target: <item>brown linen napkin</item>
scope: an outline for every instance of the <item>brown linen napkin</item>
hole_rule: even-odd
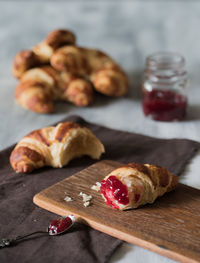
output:
[[[12,146],[0,152],[0,239],[4,237],[12,237],[38,230],[45,230],[47,225],[53,218],[57,216],[34,205],[32,201],[33,196],[40,191],[61,180],[83,169],[96,162],[88,157],[85,157],[71,161],[69,165],[61,169],[43,168],[28,175],[24,175],[16,174],[12,169],[9,163],[9,157],[13,147]],[[0,263],[34,262],[41,263],[47,262],[60,263],[64,262],[73,263],[107,262],[114,251],[121,243],[121,241],[112,237],[83,225],[78,225],[66,234],[58,237],[42,236],[30,239],[20,243],[17,246],[0,249]],[[91,129],[104,144],[107,153],[102,156],[102,159],[110,159],[125,163],[131,162],[150,163],[164,166],[176,175],[180,175],[183,171],[188,161],[200,147],[200,143],[194,141],[183,139],[157,139],[133,133],[124,132],[106,128],[101,126],[86,122],[81,118],[77,116],[71,116],[62,121],[68,120],[77,122]]]

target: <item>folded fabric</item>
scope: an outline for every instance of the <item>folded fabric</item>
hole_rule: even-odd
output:
[[[73,160],[65,167],[61,169],[45,168],[40,169],[30,174],[16,174],[13,170],[9,163],[9,157],[14,145],[0,152],[0,239],[4,237],[12,237],[38,230],[45,230],[49,222],[57,216],[34,205],[32,199],[35,194],[59,181],[64,179],[96,162],[88,157]],[[108,262],[112,254],[122,241],[95,230],[85,225],[76,225],[73,229],[66,234],[58,237],[42,236],[33,238],[20,243],[17,246],[5,248],[0,250],[0,258],[1,263],[35,262],[39,263],[50,262],[57,263],[66,262],[71,263],[88,262]],[[125,163],[133,162],[154,164],[166,167],[171,172],[176,175],[180,175],[183,171],[187,163],[194,154],[200,147],[200,143],[185,139],[158,139],[133,133],[124,132],[103,127],[95,124],[89,123],[77,116],[71,116],[61,121],[73,121],[81,124],[89,128],[101,140],[105,147],[106,152],[101,159],[109,159]]]

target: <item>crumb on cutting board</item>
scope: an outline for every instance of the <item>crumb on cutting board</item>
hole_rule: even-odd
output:
[[[70,202],[74,200],[69,196],[67,196],[63,199],[67,202]]]
[[[91,189],[97,191],[97,192],[100,191],[101,183],[100,182],[96,182],[96,184],[92,186],[91,185]]]
[[[87,207],[91,204],[92,196],[90,195],[88,195],[82,192],[81,193],[80,191],[79,196],[82,196],[83,200],[83,204],[86,208]]]

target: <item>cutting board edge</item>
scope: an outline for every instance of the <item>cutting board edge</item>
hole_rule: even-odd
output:
[[[59,206],[60,205],[56,202],[52,203],[50,208],[48,203],[48,198],[42,195],[42,191],[33,197],[33,202],[38,206],[53,213],[57,214],[61,216],[66,216],[66,214],[73,214],[76,218],[79,223],[83,222],[95,229],[99,231],[114,237],[132,244],[135,245],[142,247],[145,249],[152,251],[161,255],[180,262],[185,263],[198,263],[199,261],[185,256],[174,251],[163,248],[151,242],[146,241],[137,237],[130,235],[127,233],[123,233],[123,238],[120,231],[120,230],[115,229],[97,222],[91,219],[89,219],[83,216],[79,217],[81,216],[75,212],[71,211],[68,212],[66,208],[65,209]]]

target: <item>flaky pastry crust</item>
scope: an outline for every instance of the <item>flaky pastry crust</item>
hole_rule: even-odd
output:
[[[10,163],[14,170],[18,173],[29,173],[36,169],[40,168],[44,166],[51,166],[56,168],[60,168],[68,164],[72,159],[87,155],[94,159],[99,159],[101,155],[105,150],[103,145],[100,141],[88,128],[80,126],[79,124],[71,122],[67,122],[63,123],[60,123],[56,126],[45,127],[41,129],[33,131],[20,140],[12,152],[10,158]]]

